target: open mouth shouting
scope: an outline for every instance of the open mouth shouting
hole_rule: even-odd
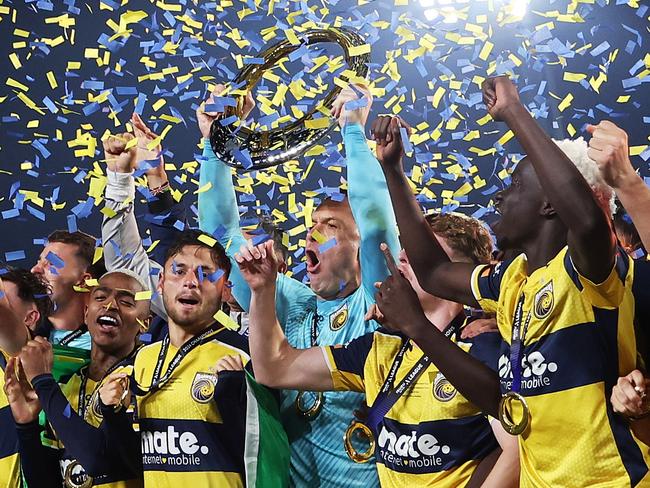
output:
[[[110,332],[121,326],[121,321],[119,315],[116,315],[104,313],[97,318],[96,322],[100,329],[105,332]]]
[[[307,265],[306,268],[307,273],[312,274],[316,274],[320,267],[320,261],[318,255],[315,251],[311,250],[305,250],[306,262]]]
[[[180,305],[182,310],[191,311],[197,309],[200,303],[200,297],[196,294],[190,293],[186,293],[188,294],[183,294],[177,297],[177,300]]]

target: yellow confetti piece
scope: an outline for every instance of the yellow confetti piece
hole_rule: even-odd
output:
[[[213,247],[217,242],[217,240],[210,236],[206,234],[201,234],[198,238],[198,240],[211,247]]]
[[[364,45],[350,47],[349,50],[349,54],[352,56],[359,56],[365,54],[370,53],[372,47],[368,44],[362,44]]]
[[[327,240],[328,239],[316,230],[314,229],[311,234],[314,239],[320,244],[322,244],[326,242]]]
[[[289,29],[284,31],[287,39],[292,45],[300,45],[301,43],[300,41],[293,30]]]
[[[438,106],[442,97],[445,93],[446,89],[442,87],[438,87],[433,97],[432,102],[433,106],[438,109]]]
[[[96,279],[88,279],[86,280],[85,281],[85,285],[89,286],[90,287],[94,287],[99,286],[98,280]]]
[[[227,314],[223,310],[219,310],[213,317],[214,319],[226,328],[235,331],[239,330],[239,325]]]
[[[14,67],[14,69],[17,69],[21,68],[22,65],[18,56],[16,53],[11,53],[9,56],[9,58],[11,62]]]
[[[486,61],[492,50],[494,46],[494,44],[489,41],[486,41],[484,45],[479,54],[479,58],[485,61]]]
[[[586,79],[587,75],[586,74],[578,73],[564,72],[563,75],[563,79],[564,81],[575,82],[579,82],[585,79]]]
[[[616,103],[625,103],[629,101],[630,97],[630,95],[621,95],[623,96],[619,96],[616,101],[618,102]]]
[[[560,103],[558,106],[558,111],[562,112],[571,105],[572,102],[574,97],[570,92]]]
[[[305,127],[309,129],[321,129],[329,127],[330,123],[331,123],[330,119],[323,117],[322,118],[314,119],[309,119],[305,121]]]
[[[198,194],[203,193],[211,189],[212,188],[212,184],[210,181],[195,191],[194,194]]]
[[[137,301],[150,300],[152,296],[152,291],[150,290],[142,290],[144,291],[140,291],[136,292],[135,296],[135,300]]]
[[[155,102],[152,106],[152,109],[156,112],[162,108],[166,103],[166,100],[164,99],[159,99],[159,100]]]
[[[27,86],[9,77],[6,81],[6,85],[12,87],[17,88],[24,91],[28,91],[29,89]]]
[[[51,71],[49,71],[46,76],[49,83],[52,89],[56,89],[58,86],[54,73]]]

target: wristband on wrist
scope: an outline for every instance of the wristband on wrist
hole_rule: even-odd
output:
[[[161,185],[157,187],[150,189],[150,193],[154,196],[156,196],[166,191],[170,191],[171,190],[170,185],[168,180]]]

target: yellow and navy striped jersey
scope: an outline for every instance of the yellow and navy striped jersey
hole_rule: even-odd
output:
[[[601,284],[594,284],[577,272],[566,247],[547,264],[528,275],[526,257],[522,254],[511,260],[495,265],[483,265],[476,268],[472,276],[472,292],[484,310],[496,312],[499,331],[505,340],[499,360],[499,374],[503,393],[511,389],[513,376],[510,361],[510,345],[515,309],[521,295],[525,296],[522,316],[530,319],[523,341],[521,365],[521,394],[526,398],[531,416],[529,427],[520,437],[521,484],[523,488],[650,486],[648,471],[648,448],[635,440],[625,420],[614,413],[608,400],[619,376],[627,374],[635,368],[637,359],[634,326],[634,299],[632,293],[634,269],[631,259],[621,251],[617,255],[616,264],[607,279]]]
[[[376,460],[381,486],[428,486],[456,488],[466,484],[480,460],[498,447],[487,418],[449,383],[432,362],[419,378],[395,403],[377,427],[376,438]],[[373,405],[403,344],[403,336],[381,330],[364,335],[343,346],[322,347],[329,367],[335,389],[365,392],[367,404]],[[501,341],[497,333],[487,333],[466,341],[457,345],[495,369]],[[403,379],[424,354],[412,341],[397,372],[393,387]]]
[[[141,441],[145,486],[158,488],[171,487],[244,487],[244,450],[246,410],[240,401],[241,384],[228,384],[228,375],[217,375],[214,367],[223,356],[240,355],[245,365],[249,360],[247,341],[235,331],[223,330],[212,339],[191,350],[183,359],[163,387],[137,399],[137,412]],[[134,365],[134,379],[146,391],[150,386],[162,346],[162,341],[141,348],[136,357]],[[170,344],[160,370],[164,373],[178,349]]]
[[[18,488],[21,484],[20,469],[18,450],[18,438],[16,433],[16,429],[10,407],[4,389],[0,389],[0,487]],[[0,350],[0,385],[4,385],[5,378],[4,366],[5,368],[7,356]]]

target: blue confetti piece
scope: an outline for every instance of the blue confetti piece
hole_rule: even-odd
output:
[[[220,269],[219,269],[214,272],[208,275],[207,274],[207,279],[212,283],[214,283],[218,281],[224,275],[224,271]]]
[[[140,115],[142,115],[147,99],[146,95],[142,93],[138,93],[137,102],[134,112]]]
[[[413,151],[413,147],[409,139],[409,136],[407,131],[405,127],[400,127],[400,134],[405,154],[409,154]]]
[[[200,283],[202,283],[204,279],[204,275],[202,266],[198,266],[197,270],[197,274],[199,282]]]
[[[606,41],[603,41],[602,43],[590,51],[590,55],[595,57],[601,54],[605,51],[610,48],[610,44]]]
[[[335,238],[333,238],[318,246],[319,252],[323,253],[329,250],[338,244]]]
[[[185,229],[185,225],[182,221],[178,220],[177,219],[173,225],[173,227],[179,230],[179,231],[183,231]]]
[[[253,57],[249,58],[244,58],[243,60],[243,64],[246,65],[263,65],[265,61],[264,60],[263,58]]]
[[[25,258],[25,251],[23,250],[19,250],[15,251],[5,252],[5,261],[10,262],[20,260]]]
[[[228,117],[221,120],[219,122],[222,126],[226,126],[230,125],[234,123],[239,119],[238,116],[234,115],[229,117]]]
[[[47,254],[46,259],[56,268],[63,268],[65,265],[65,261],[53,252],[51,251]]]
[[[72,408],[69,402],[68,404],[67,402],[66,406],[63,411],[63,414],[65,418],[71,418],[72,412]]]
[[[67,216],[67,223],[68,231],[71,233],[77,232],[78,229],[75,215],[72,215],[72,214]]]
[[[4,211],[2,212],[2,216],[5,220],[17,217],[20,215],[20,211],[17,209],[12,209],[10,210]]]

